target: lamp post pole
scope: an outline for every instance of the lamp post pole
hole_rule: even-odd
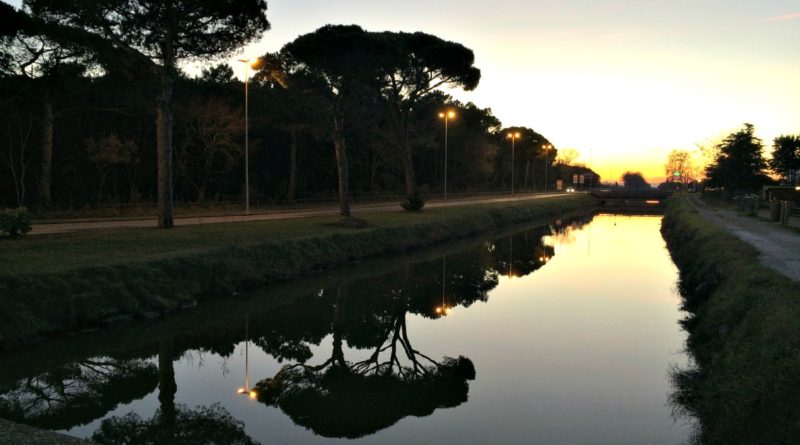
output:
[[[249,108],[248,110],[249,102],[249,75],[250,59],[240,59],[239,61],[245,63],[245,214],[250,215],[250,198],[249,175]]]
[[[515,173],[515,142],[520,136],[519,131],[514,133],[510,133],[506,136],[511,139],[512,145],[512,159],[511,180],[511,195],[515,194],[514,193]]]
[[[448,161],[447,163],[448,155],[448,128],[449,120],[455,117],[455,111],[448,111],[439,113],[439,117],[444,119],[445,125],[444,152],[444,200],[448,199],[447,198],[447,169]]]
[[[545,169],[544,174],[545,172],[544,179],[544,191],[546,194],[547,190],[547,186],[548,164],[548,150],[553,147],[551,146],[553,145],[548,144],[543,146],[543,147],[545,151]]]

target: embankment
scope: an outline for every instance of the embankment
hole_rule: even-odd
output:
[[[690,415],[699,420],[698,439],[704,445],[725,444],[779,444],[800,443],[800,357],[800,284],[760,265],[754,248],[721,228],[705,221],[685,196],[675,196],[668,201],[662,231],[673,259],[681,271],[680,286],[687,318],[682,322],[689,335],[687,343],[695,363],[688,369],[678,369],[673,373],[674,391],[671,398],[677,412]]]
[[[594,208],[595,202],[590,196],[574,195],[547,199],[516,202],[512,204],[476,206],[425,212],[421,215],[405,214],[390,218],[383,217],[381,224],[365,229],[320,229],[321,235],[285,237],[273,231],[271,239],[258,238],[258,232],[248,235],[249,227],[264,227],[253,223],[237,226],[239,242],[208,248],[198,244],[173,255],[163,251],[153,259],[136,258],[136,249],[131,247],[130,261],[124,261],[126,252],[108,250],[108,256],[114,256],[114,262],[106,262],[97,252],[104,245],[84,246],[93,242],[88,238],[65,237],[30,241],[37,250],[53,247],[52,255],[40,255],[42,268],[35,264],[21,269],[12,254],[4,253],[3,261],[16,267],[0,273],[0,350],[11,348],[40,337],[133,317],[147,318],[195,304],[199,300],[225,297],[271,283],[315,273],[325,269],[383,255],[401,253],[523,222],[544,221],[565,213]],[[139,237],[142,231],[119,231],[116,237]],[[75,261],[75,267],[51,266],[44,262]],[[170,232],[158,232],[166,245]],[[26,247],[15,246],[22,256],[26,254]],[[126,245],[115,238],[112,245]],[[80,254],[99,265],[89,264]],[[212,229],[197,227],[196,231]]]

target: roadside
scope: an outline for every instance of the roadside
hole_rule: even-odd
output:
[[[799,238],[794,232],[752,218],[742,217],[726,209],[711,208],[694,198],[679,194],[669,199],[661,229],[673,260],[680,270],[678,286],[686,316],[680,323],[689,335],[685,346],[693,358],[688,365],[670,370],[673,389],[669,399],[676,415],[697,425],[696,442],[707,444],[779,444],[800,443],[800,356],[800,287],[797,282],[775,269],[775,259],[767,260],[765,255],[780,248],[784,255],[798,252],[795,247],[781,244],[787,236]]]
[[[37,337],[135,319],[149,319],[179,310],[193,307],[206,299],[224,299],[268,284],[319,273],[324,270],[381,256],[408,252],[516,224],[537,221],[544,223],[571,212],[589,212],[596,207],[596,200],[584,193],[525,199],[508,198],[478,205],[450,204],[412,213],[401,210],[362,213],[371,226],[357,230],[337,224],[338,216],[215,224],[203,224],[169,230],[143,229],[97,230],[28,237],[2,241],[0,252],[0,351],[6,346],[25,343]]]
[[[774,223],[751,217],[743,216],[734,211],[721,208],[713,208],[703,203],[700,199],[694,198],[689,201],[706,220],[729,231],[738,238],[752,245],[759,253],[759,260],[762,265],[778,272],[800,283],[800,234],[785,229]]]
[[[339,214],[339,206],[328,206],[299,209],[279,209],[266,211],[262,210],[246,215],[241,214],[231,215],[176,217],[174,221],[175,226],[183,226],[238,222],[263,221],[305,218],[317,216],[334,216]],[[157,219],[153,217],[136,217],[127,219],[113,218],[96,218],[72,220],[61,222],[55,220],[51,222],[40,222],[32,225],[32,229],[29,235],[39,235],[93,230],[143,228],[157,228]],[[484,197],[467,197],[452,199],[447,201],[439,200],[428,202],[424,208],[428,209],[487,204],[516,202],[547,198],[564,195],[562,193],[528,193],[524,194]],[[355,215],[362,212],[383,212],[402,211],[398,203],[372,203],[352,206],[352,210]]]

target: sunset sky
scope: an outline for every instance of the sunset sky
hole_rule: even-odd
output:
[[[547,136],[558,148],[575,148],[605,178],[617,178],[626,170],[641,170],[652,183],[661,182],[666,155],[673,148],[690,149],[709,143],[751,121],[767,144],[781,133],[800,133],[800,2],[796,0],[495,0],[491,2],[443,0],[436,1],[328,0],[268,0],[271,29],[260,42],[243,51],[249,58],[277,49],[297,36],[327,24],[357,24],[369,30],[422,31],[464,44],[476,52],[476,64],[484,74],[476,92],[452,92],[456,98],[490,108],[505,126],[528,126]]]

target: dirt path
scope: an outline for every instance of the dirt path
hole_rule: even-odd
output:
[[[767,222],[756,218],[738,215],[735,211],[711,208],[697,199],[691,201],[703,217],[713,223],[728,230],[742,240],[754,246],[760,253],[759,259],[761,264],[778,272],[800,283],[800,235],[785,229],[774,223]]]
[[[279,210],[247,215],[237,215],[175,218],[174,222],[175,226],[238,222],[288,219],[339,215],[339,206],[318,208],[290,210]],[[157,222],[155,218],[145,219],[86,221],[57,222],[53,223],[34,224],[29,235],[35,235],[65,233],[88,230],[96,230],[130,228],[157,228]],[[497,203],[544,199],[556,196],[563,196],[563,193],[549,193],[547,194],[521,194],[512,196],[473,198],[462,198],[445,201],[434,201],[426,204],[426,208],[434,208]],[[400,206],[396,203],[389,204],[376,204],[356,205],[352,207],[353,215],[357,217],[359,212],[378,212],[401,211]]]

